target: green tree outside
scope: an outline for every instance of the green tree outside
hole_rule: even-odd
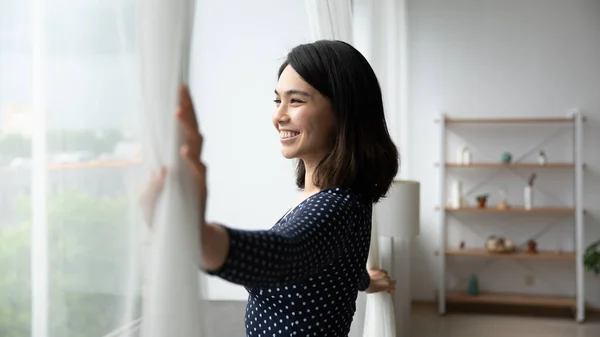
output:
[[[131,220],[129,202],[125,196],[111,197],[94,196],[80,189],[62,190],[48,199],[49,250],[49,321],[50,337],[100,337],[122,325],[126,314],[123,310],[129,266],[126,260],[130,249],[129,236]],[[18,204],[20,222],[0,229],[0,328],[0,337],[29,337],[31,333],[31,257],[30,253],[31,205],[29,197],[23,197]],[[140,297],[138,292],[135,297],[135,317],[139,316],[139,305]]]

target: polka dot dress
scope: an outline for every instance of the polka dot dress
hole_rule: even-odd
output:
[[[249,298],[245,316],[246,335],[250,337],[285,336],[348,336],[355,309],[355,303],[358,292],[366,290],[370,280],[366,267],[370,241],[372,205],[349,190],[336,188],[323,190],[309,197],[276,223],[270,231],[244,231],[225,227],[230,236],[230,251],[224,266],[219,270],[211,273],[231,282],[245,286],[249,293]]]

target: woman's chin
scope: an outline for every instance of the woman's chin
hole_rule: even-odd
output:
[[[282,155],[287,159],[293,159],[297,158],[296,152],[295,151],[291,151],[288,149],[283,148],[281,151]]]

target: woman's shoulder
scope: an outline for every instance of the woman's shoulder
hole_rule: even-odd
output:
[[[366,212],[370,212],[372,205],[372,203],[354,190],[350,188],[337,187],[323,189],[315,195],[315,202],[323,201],[327,202],[328,206],[336,208],[355,209],[359,209]]]
[[[327,196],[334,197],[341,197],[345,199],[350,199],[354,201],[357,201],[370,204],[370,202],[359,193],[353,189],[348,187],[332,187],[330,188],[326,188],[321,190],[318,194],[323,194]]]

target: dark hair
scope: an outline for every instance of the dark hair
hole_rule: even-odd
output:
[[[291,50],[278,72],[279,78],[285,68],[289,65],[309,84],[330,100],[334,111],[338,127],[333,148],[319,163],[313,175],[314,184],[322,189],[336,187],[350,188],[368,200],[375,202],[386,195],[399,168],[399,156],[398,151],[389,134],[386,123],[380,85],[372,68],[360,52],[347,43],[340,41],[321,40],[313,43],[299,45]],[[302,189],[305,185],[305,168],[303,160],[298,160],[296,172],[296,185]]]

